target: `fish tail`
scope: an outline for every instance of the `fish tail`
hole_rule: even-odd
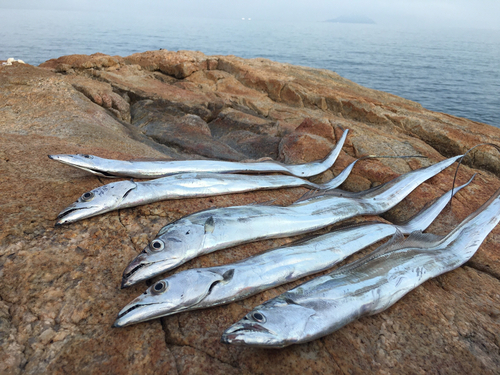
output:
[[[459,191],[470,184],[476,175],[475,173],[469,180],[468,182],[458,187],[447,192],[429,204],[423,209],[407,221],[397,225],[398,230],[404,234],[409,234],[415,231],[424,231],[435,219],[450,201],[453,196]]]
[[[370,214],[379,214],[392,208],[425,181],[439,173],[464,156],[459,155],[454,157],[446,159],[442,161],[427,167],[418,169],[400,176],[384,184],[363,193],[359,193],[359,197],[371,210]]]
[[[304,178],[313,176],[321,173],[327,170],[334,164],[338,157],[347,137],[349,131],[347,128],[343,133],[340,139],[330,154],[325,158],[322,161],[304,164],[296,165],[285,166],[289,173],[295,176]]]
[[[328,190],[333,189],[341,185],[348,178],[354,167],[356,163],[362,160],[368,159],[389,158],[427,158],[426,156],[418,155],[398,156],[376,155],[367,155],[357,159],[351,163],[341,172],[333,179],[327,183],[323,184],[318,184],[314,187],[319,190]]]
[[[468,260],[493,228],[497,225],[500,220],[500,189],[498,189],[493,196],[478,209],[470,215],[442,240],[442,246],[448,246],[454,242],[461,243],[457,246],[453,246],[458,253],[465,259],[464,262]]]

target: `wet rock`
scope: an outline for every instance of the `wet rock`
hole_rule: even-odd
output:
[[[378,185],[408,171],[431,164],[483,142],[500,143],[500,129],[425,109],[416,103],[355,84],[330,71],[298,67],[262,59],[244,59],[232,56],[207,56],[198,52],[174,52],[161,50],[120,57],[100,54],[67,56],[51,60],[38,67],[21,64],[0,67],[0,206],[2,210],[0,221],[0,345],[2,374],[41,373],[108,373],[119,374],[152,373],[348,373],[497,373],[500,365],[499,344],[500,228],[494,229],[468,264],[423,284],[385,312],[359,320],[317,341],[280,350],[251,349],[220,344],[221,332],[255,306],[312,277],[260,293],[242,301],[210,309],[183,313],[120,329],[110,328],[120,308],[146,289],[146,282],[126,290],[119,289],[123,269],[164,225],[183,216],[207,208],[273,201],[286,206],[308,191],[300,188],[161,202],[103,215],[54,229],[55,215],[86,191],[108,182],[79,170],[48,160],[47,154],[84,153],[125,160],[141,158],[167,159],[176,158],[238,160],[267,157],[294,164],[324,158],[347,127],[351,132],[335,166],[312,180],[324,183],[354,159],[366,155],[421,155],[427,158],[361,160],[342,188],[357,191]],[[475,170],[481,172],[473,184],[459,192],[452,203],[427,231],[445,235],[489,198],[500,185],[498,154],[480,148],[458,173],[459,184],[466,181]],[[392,221],[405,220],[452,186],[454,171],[450,168],[416,189],[409,197],[382,217]],[[249,243],[194,259],[178,269],[231,263],[292,241],[293,237]],[[368,253],[373,247],[352,256],[356,259]],[[373,218],[363,217],[353,220],[359,222]]]

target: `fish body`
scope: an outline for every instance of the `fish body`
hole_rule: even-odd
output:
[[[324,184],[316,184],[304,179],[292,176],[276,175],[265,175],[257,176],[237,174],[199,173],[184,173],[141,182],[127,181],[120,181],[104,185],[85,193],[74,203],[63,210],[58,216],[57,225],[68,223],[119,209],[142,205],[163,200],[211,196],[216,195],[238,193],[250,191],[302,186],[320,190],[327,190],[335,188],[343,183],[349,175],[358,159],[345,168],[341,173],[329,182]]]
[[[162,228],[155,239],[128,265],[123,274],[122,287],[126,287],[174,268],[197,256],[240,244],[263,239],[284,237],[309,232],[358,215],[376,215],[386,211],[393,207],[424,181],[440,172],[461,157],[461,155],[440,162],[428,167],[410,172],[375,188],[359,193],[351,193],[338,190],[333,190],[318,196],[284,207],[280,206],[250,205],[211,209],[188,215]]]
[[[352,321],[364,316],[372,315],[385,310],[409,292],[427,280],[459,267],[471,258],[487,235],[500,222],[500,189],[490,200],[467,218],[445,237],[413,232],[405,242],[401,233],[396,234],[388,244],[384,245],[371,254],[331,273],[309,281],[257,307],[237,323],[223,332],[222,341],[227,343],[265,347],[281,347],[311,341],[335,331]]]
[[[406,223],[399,225],[394,225],[378,222],[372,222],[348,227],[302,241],[292,245],[272,250],[229,265],[185,270],[157,282],[121,310],[114,326],[120,327],[180,312],[216,306],[242,299],[262,291],[327,269],[361,249],[394,234],[398,231],[407,234],[412,231],[426,229],[453,196],[451,191],[441,197]],[[454,194],[471,182],[455,189]],[[163,291],[159,293],[154,288]]]
[[[337,158],[347,137],[349,131],[345,129],[339,141],[329,155],[321,161],[296,165],[286,165],[275,161],[257,162],[234,162],[210,160],[159,161],[125,161],[101,158],[93,155],[79,154],[73,155],[67,154],[49,155],[50,159],[58,161],[64,164],[79,168],[102,177],[158,178],[174,174],[195,172],[200,173],[206,172],[215,173],[282,173],[304,178],[313,176],[322,173],[331,167]]]

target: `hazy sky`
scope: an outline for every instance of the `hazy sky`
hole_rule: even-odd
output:
[[[138,16],[146,16],[150,13],[157,15],[162,13],[168,16],[185,16],[219,18],[233,18],[250,17],[254,20],[266,20],[303,22],[320,21],[340,16],[359,15],[369,17],[381,25],[402,25],[426,27],[464,27],[500,29],[500,0],[330,0],[185,0],[179,1],[161,0],[31,0],[0,0],[0,8],[69,9],[93,11],[102,11],[120,13],[124,12]]]

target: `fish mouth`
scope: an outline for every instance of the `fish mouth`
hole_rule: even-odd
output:
[[[134,304],[134,305],[125,310],[120,311],[113,325],[112,326],[113,328],[117,328],[124,327],[131,324],[142,322],[146,320],[150,320],[156,318],[157,316],[152,315],[148,317],[146,318],[148,319],[141,319],[137,321],[134,321],[131,316],[129,319],[122,319],[127,315],[128,315],[133,311],[147,307],[156,304]]]
[[[168,259],[164,259],[156,260],[147,258],[149,254],[143,250],[125,269],[123,273],[121,287],[122,289],[133,285],[137,283],[154,277],[160,274],[168,271],[180,265],[179,258],[173,256]],[[141,275],[137,275],[142,269]]]
[[[132,268],[131,270],[127,272],[128,269],[131,268],[132,264],[127,267],[124,271],[124,273],[122,277],[121,288],[122,289],[123,289],[130,286],[134,284],[139,281],[133,281],[130,277],[137,273],[138,270],[142,268],[152,263],[142,263],[142,262],[137,265],[133,267]]]
[[[126,268],[123,273],[121,285],[121,289],[123,289],[133,285],[141,281],[146,280],[153,277],[159,273],[156,273],[144,276],[136,277],[134,280],[134,276],[137,275],[138,271],[145,267],[149,267],[157,263],[159,263],[162,261],[146,261],[143,259],[145,253],[141,253],[138,257],[131,262]]]
[[[250,334],[254,333],[268,335],[274,337],[276,337],[275,333],[259,324],[255,323],[238,323],[227,329],[222,335],[221,338],[221,343],[232,344],[243,344],[248,345],[248,342],[241,338],[241,333],[245,333]]]
[[[135,305],[126,310],[127,311],[121,312],[119,313],[117,319],[119,319],[123,317],[125,315],[131,312],[132,311],[145,306],[148,306],[149,304],[147,305]]]
[[[73,206],[69,206],[69,207],[60,212],[57,217],[57,221],[54,225],[59,226],[64,224],[68,224],[83,218],[84,218],[95,215],[94,214],[90,215],[79,215],[76,213],[82,213],[83,210],[89,210],[94,208],[98,208],[97,206],[93,206],[77,208]]]
[[[94,169],[79,167],[81,169],[89,172],[96,175],[109,178],[118,178],[122,176],[120,176],[111,174],[111,173]]]

